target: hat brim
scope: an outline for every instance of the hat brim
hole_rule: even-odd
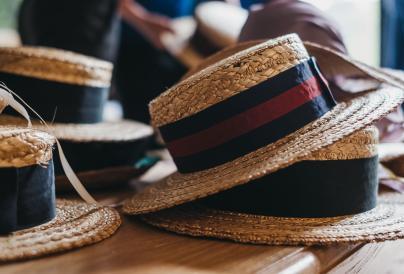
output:
[[[122,142],[133,141],[145,138],[150,136],[154,133],[152,127],[139,122],[124,120],[119,121],[103,122],[91,124],[74,124],[54,123],[50,123],[46,126],[37,121],[33,121],[33,128],[50,133],[60,140],[75,142]],[[27,121],[19,117],[8,115],[0,115],[0,125],[13,125],[26,127]]]
[[[128,182],[128,181],[132,179],[140,176],[150,169],[154,165],[149,165],[142,168],[137,168],[129,166],[125,166],[113,167],[97,170],[85,171],[77,173],[77,175],[80,180],[86,188],[91,190],[108,188],[112,187],[116,187]],[[60,175],[56,177],[56,190],[59,192],[73,191],[74,189],[66,176]]]
[[[387,199],[381,199],[378,206],[370,211],[359,214],[346,216],[323,218],[289,218],[254,215],[211,209],[195,202],[153,213],[142,215],[141,219],[150,224],[177,233],[193,236],[219,238],[244,243],[278,245],[327,245],[341,243],[360,243],[386,241],[404,238],[404,199],[401,195],[392,202]]]
[[[397,88],[387,87],[370,92],[365,95],[340,103],[322,117],[291,134],[277,141],[248,154],[216,167],[197,172],[183,174],[176,172],[165,179],[149,187],[126,201],[123,209],[126,214],[143,214],[175,206],[214,194],[254,180],[303,160],[312,153],[345,137],[371,124],[387,114],[400,104],[404,98],[404,91]]]
[[[36,227],[15,232],[6,236],[0,236],[0,262],[4,262],[29,259],[69,250],[96,243],[101,241],[113,235],[120,225],[121,220],[118,212],[113,208],[87,204],[85,203],[72,200],[62,200],[57,200],[57,216],[52,221]]]

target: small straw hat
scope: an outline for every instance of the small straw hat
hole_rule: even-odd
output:
[[[258,44],[221,59],[190,76],[158,97],[149,104],[153,124],[158,128],[179,171],[125,201],[124,210],[127,214],[142,214],[156,212],[143,217],[149,222],[180,233],[220,237],[243,242],[277,244],[327,244],[338,241],[347,242],[384,240],[402,237],[397,228],[402,229],[402,219],[384,217],[393,216],[390,208],[382,213],[384,205],[375,208],[377,183],[377,159],[375,151],[376,135],[373,129],[362,130],[390,112],[404,100],[403,82],[392,79],[388,73],[384,73],[321,46],[309,43],[304,46],[297,35],[292,34]],[[314,202],[330,195],[320,182],[317,188],[296,186],[300,190],[295,192],[293,188],[285,190],[283,184],[274,183],[273,188],[281,192],[271,193],[271,177],[283,180],[279,174],[285,174],[289,176],[304,173],[306,162],[342,162],[343,168],[331,168],[322,175],[349,168],[350,153],[346,153],[346,148],[320,152],[332,144],[339,149],[344,142],[359,140],[354,149],[366,151],[354,154],[356,160],[370,160],[368,164],[360,164],[355,188],[351,183],[346,185],[345,191],[334,197],[345,197],[349,193],[356,193],[362,198],[347,200],[342,207],[341,202],[335,201],[324,207]],[[236,206],[254,202],[254,195],[249,195],[249,201],[231,200],[233,190],[253,185],[251,193],[260,194],[259,181],[267,181],[260,186],[268,186],[267,194],[272,193],[270,197],[299,197],[299,192],[304,190],[310,208],[296,206],[286,212],[278,212],[275,208],[265,208],[265,214],[256,214],[262,210],[253,206],[250,214],[232,213],[220,215],[226,223],[220,233],[215,234],[214,228],[201,226],[198,233],[195,228],[203,224],[192,221],[209,216],[214,224],[218,220],[212,211],[203,211],[204,216],[185,211],[174,221],[168,221],[180,211],[196,205],[187,203],[207,197],[212,201],[216,195],[228,195],[228,201],[237,201]],[[329,89],[329,85],[317,66],[316,58],[326,78],[337,75],[370,77],[387,84],[375,90],[353,95],[344,102],[335,102]],[[259,223],[265,222],[264,227],[279,218],[279,227],[287,222],[296,226],[302,218],[301,228],[309,227],[312,222],[312,228],[287,241],[292,235],[276,238],[265,233]],[[363,230],[357,225],[352,225],[352,234],[332,234],[332,223],[342,223],[347,229],[349,224],[358,223],[369,220],[369,228]],[[241,236],[244,227],[236,229],[242,220],[264,236],[260,239],[254,232],[249,238],[247,232]],[[371,232],[372,221],[385,220],[387,225],[382,224],[380,231]],[[318,182],[324,181],[319,175],[306,176]],[[321,157],[311,158],[316,153],[330,155],[325,159]],[[328,224],[316,233],[318,222]],[[241,218],[231,226],[233,218]],[[264,217],[260,215],[274,215],[280,217]],[[321,234],[329,228],[331,233]]]
[[[193,67],[203,61],[205,57],[214,53],[230,45],[235,44],[243,26],[247,19],[248,15],[248,11],[235,5],[217,1],[209,1],[198,5],[195,11],[194,17],[181,17],[173,20],[172,26],[175,32],[163,34],[161,38],[163,43],[169,52],[175,56],[185,65],[189,67]]]
[[[54,137],[46,133],[28,128],[0,127],[0,258],[0,262],[28,259],[68,250],[95,243],[107,238],[115,232],[121,223],[120,217],[116,209],[87,204],[78,201],[60,200],[55,200],[54,171],[53,166],[52,151],[55,141]]]
[[[0,80],[23,99],[33,109],[48,122],[49,128],[38,121],[32,121],[36,129],[50,132],[60,140],[66,154],[73,168],[77,171],[99,170],[110,167],[131,166],[141,157],[153,132],[150,126],[134,121],[125,120],[113,122],[103,121],[103,111],[108,95],[111,81],[112,67],[111,63],[71,52],[49,48],[33,47],[18,47],[14,48],[0,48]],[[26,126],[25,120],[13,115],[1,115],[0,120],[0,125],[11,125]],[[57,174],[61,173],[60,164],[55,160],[55,169]],[[7,114],[15,114],[11,112]]]

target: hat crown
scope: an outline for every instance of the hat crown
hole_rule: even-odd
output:
[[[55,138],[52,136],[44,132],[27,128],[0,127],[0,167],[21,167],[38,164],[46,164],[52,157],[52,150],[55,143]]]
[[[14,74],[23,76],[69,84],[82,85],[96,87],[109,87],[112,75],[112,63],[65,50],[44,47],[24,46],[22,47],[0,47],[0,72]]]
[[[286,136],[321,117],[335,106],[328,84],[317,66],[315,58],[310,58],[298,36],[290,35],[266,42],[238,53],[213,65],[189,78],[167,92],[151,103],[152,117],[155,102],[170,99],[165,105],[161,104],[156,115],[170,122],[162,124],[153,117],[153,123],[157,125],[170,153],[180,173],[186,173],[211,168],[230,161],[254,151]],[[188,88],[175,95],[184,86]]]
[[[153,125],[160,126],[174,122],[197,113],[207,108],[242,92],[308,59],[309,56],[300,38],[295,34],[290,34],[266,42],[242,51],[218,62],[186,79],[168,90],[152,101],[149,106]]]

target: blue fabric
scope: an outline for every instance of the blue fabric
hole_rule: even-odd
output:
[[[190,15],[193,13],[196,3],[202,1],[194,0],[138,0],[137,2],[150,11],[165,15],[173,18],[178,17]]]
[[[6,234],[15,231],[39,225],[55,218],[56,210],[53,160],[50,160],[47,166],[35,165],[18,168],[0,168],[0,178],[1,182],[0,189],[0,234]]]
[[[255,4],[259,4],[264,2],[268,2],[264,0],[240,0],[240,3],[243,8],[248,9],[253,5]]]
[[[33,109],[35,109],[45,120],[60,123],[84,123],[89,124],[101,122],[103,119],[103,110],[109,94],[109,88],[105,87],[94,87],[82,85],[77,85],[23,76],[10,73],[0,72],[0,79],[6,83],[13,90],[17,90],[20,96],[29,102]],[[14,111],[10,111],[9,114],[14,114],[20,116]],[[32,92],[33,89],[37,92]]]
[[[163,15],[173,18],[191,15],[193,14],[196,6],[200,3],[206,0],[137,0],[136,2],[142,5],[146,9],[151,12],[157,13]],[[148,47],[151,46],[141,34],[130,25],[122,21],[122,36],[123,34],[122,42],[129,45],[133,47],[138,47],[142,44]]]
[[[403,49],[404,47],[404,1],[398,0],[382,0],[382,24],[381,47],[381,66],[388,67],[398,69],[404,69],[404,53]]]

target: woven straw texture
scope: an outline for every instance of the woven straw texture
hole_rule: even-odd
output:
[[[217,53],[213,54],[206,58],[195,66],[188,70],[188,72],[182,77],[182,81],[189,77],[198,72],[215,63],[219,62],[219,61],[224,59],[241,51],[257,45],[264,42],[264,41],[259,40],[261,41],[251,41],[239,43],[225,48]]]
[[[52,149],[55,142],[54,137],[44,132],[26,128],[22,128],[0,127],[0,167],[21,167],[40,164],[46,165],[52,157]]]
[[[113,235],[120,225],[121,221],[119,214],[115,209],[86,204],[81,202],[65,200],[58,200],[57,205],[57,217],[51,222],[32,228],[15,232],[7,236],[0,236],[0,262],[5,262],[19,260],[24,260],[51,254],[69,250],[96,243],[101,241]]]
[[[235,54],[210,66],[179,83],[168,90],[152,101],[149,106],[153,125],[158,127],[181,119],[189,116],[241,92],[308,59],[309,56],[299,38],[295,35],[289,35],[263,43]]]
[[[10,73],[30,77],[47,80],[65,83],[101,87],[109,87],[112,75],[112,70],[113,66],[111,63],[94,58],[67,51],[57,49],[41,47],[17,47],[13,48],[3,47],[0,50],[0,72]]]
[[[342,57],[326,49],[317,48],[313,44],[311,50],[318,52],[322,64],[321,68],[327,67],[327,71],[331,74],[339,72],[340,66],[342,75],[370,74],[379,81],[392,83],[399,88],[389,86],[361,94],[355,98],[340,103],[322,117],[281,139],[257,150],[227,163],[206,170],[185,174],[175,173],[158,183],[137,194],[125,202],[124,211],[129,214],[138,214],[156,211],[174,206],[213,194],[253,180],[303,160],[313,152],[333,143],[371,124],[386,115],[397,107],[404,100],[403,85],[398,82],[363,65],[354,63],[348,58]],[[307,53],[297,36],[289,35],[257,45],[235,54],[201,70],[178,84],[157,98],[151,103],[150,108],[154,125],[158,126],[166,124],[188,116],[273,76],[307,58]],[[326,60],[335,60],[331,64]]]
[[[50,124],[49,128],[45,126],[38,121],[33,121],[33,125],[35,129],[46,131],[50,133],[60,140],[66,140],[74,142],[92,142],[96,141],[105,142],[116,142],[133,141],[147,137],[153,134],[153,129],[149,126],[139,122],[124,120],[113,122],[104,122],[92,124],[64,124],[58,123]],[[18,117],[7,115],[0,115],[0,125],[7,125],[26,126],[27,124],[26,120]]]
[[[403,196],[396,199],[402,202],[386,202],[382,200],[376,208],[367,212],[355,215],[327,218],[284,218],[235,213],[210,209],[196,203],[187,204],[158,212],[142,215],[142,219],[148,223],[161,228],[178,233],[187,235],[220,238],[245,243],[279,245],[325,245],[347,243],[377,242],[404,238],[404,209]]]
[[[244,243],[279,245],[327,245],[341,243],[376,242],[404,238],[404,195],[394,196],[394,200],[390,197],[381,198],[376,208],[364,213],[346,216],[323,218],[286,218],[247,214],[212,209],[195,202],[186,204],[141,216],[148,223],[167,230],[186,235],[210,237],[231,240]],[[338,160],[368,158],[376,155],[378,137],[377,130],[374,126],[358,131],[350,136],[327,147],[314,152],[306,159],[311,160]]]

